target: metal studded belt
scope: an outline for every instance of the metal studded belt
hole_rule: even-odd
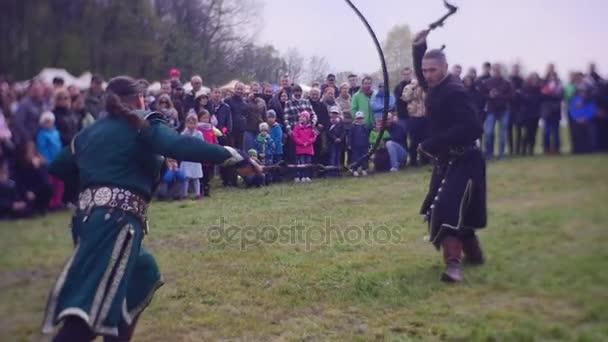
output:
[[[94,208],[99,207],[125,211],[133,214],[145,222],[147,221],[147,215],[148,203],[143,197],[128,190],[116,187],[95,187],[91,188],[87,188],[79,194],[78,205],[78,209],[82,211],[89,212]]]

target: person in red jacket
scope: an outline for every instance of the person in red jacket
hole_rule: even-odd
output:
[[[203,109],[199,113],[199,122],[198,129],[203,135],[204,140],[208,143],[213,144],[218,144],[218,138],[216,132],[222,133],[211,124],[211,115],[207,110]],[[204,197],[210,197],[210,180],[213,178],[215,165],[210,163],[203,163],[202,167],[203,169],[202,188],[202,192]]]
[[[312,158],[314,155],[314,144],[317,138],[317,133],[311,124],[310,119],[310,112],[304,111],[299,114],[299,122],[296,126],[293,132],[293,139],[295,143],[296,155],[296,163],[299,165],[308,165],[312,162]],[[311,180],[310,176],[311,170],[308,168],[303,168],[298,170],[297,174],[294,180],[296,182],[310,182]]]

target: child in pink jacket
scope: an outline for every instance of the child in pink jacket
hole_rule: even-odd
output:
[[[299,114],[299,122],[296,126],[293,132],[293,139],[295,143],[296,155],[296,163],[299,165],[305,165],[310,166],[314,152],[314,144],[318,135],[310,122],[310,112],[304,111]],[[310,182],[311,168],[306,166],[306,168],[298,169],[296,178],[293,180],[296,182]]]

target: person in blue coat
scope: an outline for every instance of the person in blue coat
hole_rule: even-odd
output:
[[[375,120],[383,117],[384,106],[385,96],[389,96],[389,111],[394,112],[396,103],[395,97],[388,91],[384,89],[384,84],[378,84],[378,90],[374,92],[370,100],[370,107],[372,111]],[[369,129],[374,128],[372,127],[368,127]]]
[[[571,128],[573,141],[572,152],[576,154],[583,153],[589,153],[595,150],[597,134],[596,136],[595,118],[597,113],[597,106],[592,96],[591,89],[589,88],[586,88],[579,90],[579,95],[576,95],[571,101],[569,105],[569,111],[571,118]]]

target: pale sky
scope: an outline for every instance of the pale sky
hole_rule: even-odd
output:
[[[445,26],[434,31],[429,38],[429,46],[438,48],[445,43],[449,64],[462,64],[465,70],[474,65],[479,71],[482,61],[510,63],[521,61],[525,71],[538,71],[543,73],[548,62],[556,63],[559,74],[564,75],[571,70],[586,70],[590,61],[596,62],[600,73],[605,76],[608,72],[608,0],[452,0],[454,4],[460,7],[458,13],[448,19]],[[296,47],[306,56],[317,55],[326,57],[334,72],[351,71],[362,73],[379,70],[380,66],[375,47],[364,26],[343,0],[265,0],[258,43],[271,43],[283,53],[290,47]],[[352,0],[367,18],[381,42],[391,27],[397,24],[408,24],[414,33],[446,13],[442,0]]]

